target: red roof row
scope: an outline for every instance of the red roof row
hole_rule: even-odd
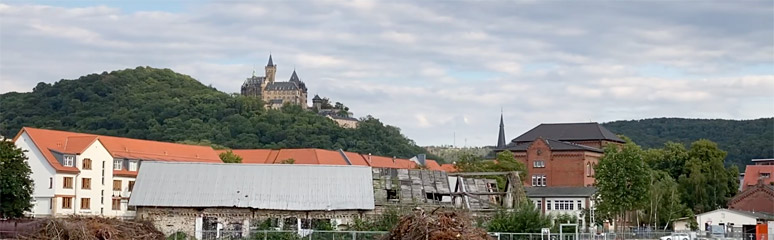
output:
[[[24,132],[28,135],[54,169],[60,172],[78,172],[77,167],[68,167],[61,165],[53,155],[52,151],[67,154],[80,154],[98,140],[114,158],[119,158],[162,161],[201,162],[222,162],[218,155],[227,150],[213,150],[212,147],[117,137],[24,127],[13,140],[16,141]],[[411,160],[348,152],[344,152],[320,149],[308,148],[304,149],[281,149],[277,150],[265,149],[239,149],[231,151],[243,158],[243,163],[277,164],[290,159],[296,164],[347,165],[355,165],[385,168],[394,168],[409,169],[418,168],[417,164]],[[439,165],[436,161],[427,159],[425,165],[429,170],[455,171],[454,165],[450,164]],[[119,170],[120,175],[134,175]]]

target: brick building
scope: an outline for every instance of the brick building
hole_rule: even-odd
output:
[[[742,191],[729,201],[728,205],[729,209],[741,210],[755,212],[763,212],[771,214],[774,214],[774,181],[771,176],[774,172],[774,165],[762,165],[748,165],[745,171],[744,178],[742,182]]]
[[[541,124],[514,139],[503,148],[498,149],[498,151],[509,150],[513,152],[516,158],[527,166],[527,176],[524,182],[524,186],[543,187],[580,187],[593,186],[595,181],[593,169],[603,154],[602,147],[609,144],[622,144],[624,141],[598,123],[564,123],[560,124]]]

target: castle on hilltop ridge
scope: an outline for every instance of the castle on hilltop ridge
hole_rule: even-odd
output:
[[[275,81],[275,77],[277,65],[273,63],[272,57],[270,54],[268,63],[265,67],[265,76],[256,76],[254,69],[252,76],[246,79],[241,88],[241,96],[260,97],[270,108],[278,108],[286,103],[300,105],[306,109],[307,103],[307,89],[304,82],[300,80],[295,70],[295,68],[288,82],[279,82]]]

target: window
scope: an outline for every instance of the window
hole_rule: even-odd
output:
[[[112,199],[112,210],[121,210],[121,205],[120,207],[121,202],[120,199]]]
[[[545,166],[545,162],[541,160],[537,160],[533,162],[533,167],[536,168],[544,168]]]
[[[760,176],[760,178],[770,178],[770,173],[761,173]]]
[[[82,198],[81,201],[80,208],[83,209],[90,209],[90,198]]]
[[[591,163],[586,163],[586,177],[591,177]]]
[[[547,209],[545,210],[552,210],[551,201],[552,200],[547,200],[546,203],[546,207]]]
[[[121,191],[121,189],[122,181],[120,180],[114,180],[113,183],[113,190],[116,191]]]
[[[114,162],[114,170],[122,170],[123,160],[121,159],[115,159]]]
[[[92,168],[92,163],[91,159],[88,158],[84,158],[82,162],[82,169],[87,170],[91,170]]]
[[[71,167],[74,166],[75,158],[75,156],[73,155],[64,155],[63,158],[63,165],[67,167]]]
[[[133,189],[133,187],[135,183],[135,181],[129,181],[128,186],[128,190],[130,193]]]
[[[537,174],[539,175],[533,175],[532,178],[532,186],[546,186],[547,182],[546,181],[546,176],[542,174]]]
[[[62,208],[65,209],[71,209],[72,207],[72,197],[62,197]]]
[[[49,180],[49,189],[52,189],[53,187],[53,177],[50,177]]]
[[[542,210],[542,202],[541,200],[537,200],[536,203],[536,205],[537,209]]]
[[[82,189],[91,189],[91,179],[89,178],[82,178]]]
[[[138,161],[129,161],[129,169],[127,170],[132,171],[137,171]]]
[[[577,202],[577,209],[579,210],[583,209],[582,204],[582,203],[579,199]]]
[[[64,177],[63,180],[63,188],[68,189],[72,189],[73,187],[73,178],[71,177]]]

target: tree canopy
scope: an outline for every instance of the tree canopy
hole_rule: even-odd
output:
[[[602,124],[608,129],[618,134],[626,135],[645,148],[659,148],[669,141],[687,145],[701,139],[707,139],[717,143],[719,147],[727,152],[726,165],[735,165],[741,169],[750,163],[750,159],[761,158],[766,158],[774,156],[774,149],[771,144],[774,140],[774,118],[764,118],[752,120],[693,119],[673,118],[655,118],[649,119],[626,121],[616,121]]]
[[[0,218],[15,218],[22,217],[25,211],[29,211],[32,207],[33,180],[30,178],[31,170],[29,166],[26,162],[27,158],[22,150],[16,146],[12,141],[7,141],[4,139],[0,139]]]
[[[170,142],[203,143],[217,147],[240,148],[301,148],[342,149],[348,151],[409,158],[426,151],[402,134],[399,128],[385,124],[370,115],[362,119],[357,128],[349,129],[338,126],[334,121],[294,105],[287,105],[278,110],[266,110],[261,99],[225,93],[204,85],[189,76],[176,73],[171,70],[146,67],[87,75],[74,80],[61,80],[53,84],[40,83],[29,93],[10,92],[0,95],[0,135],[13,136],[24,126],[63,130]],[[427,156],[432,159],[443,160],[433,155]]]

